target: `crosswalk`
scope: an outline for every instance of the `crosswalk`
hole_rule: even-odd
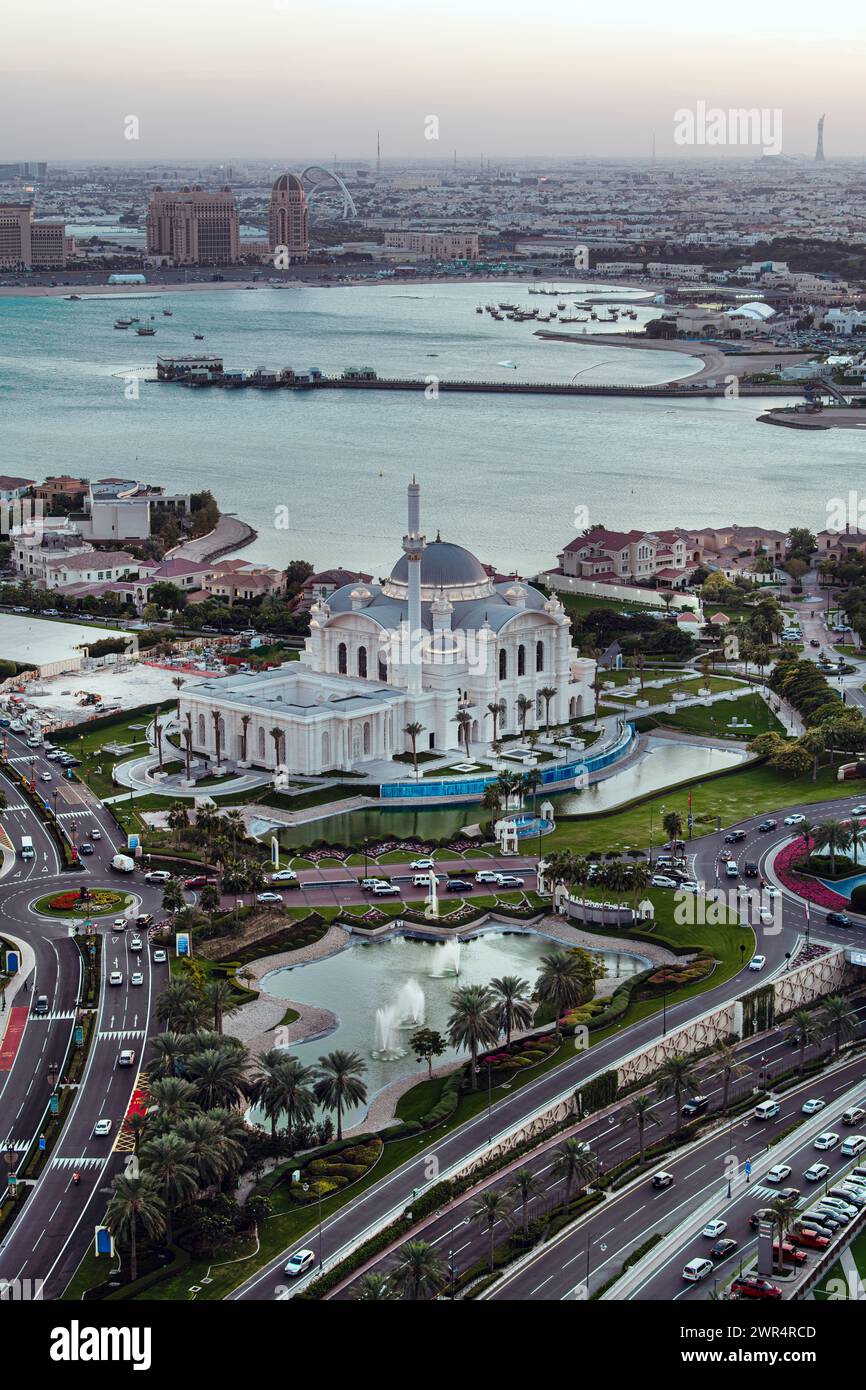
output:
[[[8,1136],[0,1145],[0,1148],[5,1151],[11,1150],[17,1153],[24,1153],[30,1148],[30,1141],[25,1139],[13,1140]]]
[[[771,1199],[777,1199],[779,1196],[779,1187],[762,1184],[754,1184],[749,1187],[756,1197]]]
[[[97,1036],[97,1040],[121,1041],[127,1038],[140,1038],[144,1037],[144,1029],[136,1028],[130,1028],[128,1029],[114,1029],[100,1030]]]
[[[71,1021],[75,1016],[74,1011],[52,1011],[46,1014],[31,1014],[31,1021],[35,1023],[62,1021]]]

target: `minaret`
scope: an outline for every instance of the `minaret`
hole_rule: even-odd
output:
[[[421,558],[426,545],[425,537],[420,533],[420,488],[414,477],[408,488],[408,530],[402,541],[403,550],[408,560],[408,618],[409,632],[408,689],[410,693],[419,694],[422,689],[421,645]]]
[[[824,162],[825,157],[824,152],[823,135],[825,116],[823,113],[819,119],[817,125],[817,140],[815,158],[815,162]]]

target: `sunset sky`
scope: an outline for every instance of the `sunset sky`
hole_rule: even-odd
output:
[[[826,111],[826,155],[860,157],[866,149],[862,99],[866,21],[862,7],[791,0],[784,6],[733,0],[714,6],[671,0],[621,0],[609,8],[563,0],[435,0],[340,0],[302,5],[295,0],[154,0],[142,7],[97,0],[32,0],[7,11],[0,55],[0,159],[321,158],[359,159],[374,156],[377,127],[386,158],[468,158],[479,155],[646,156],[655,133],[658,156],[681,158],[749,153],[740,149],[686,149],[673,143],[674,112],[702,100],[712,107],[781,109],[784,154],[813,154],[817,116]],[[140,140],[124,139],[124,117],[139,118]],[[424,139],[424,121],[439,116],[439,141]]]

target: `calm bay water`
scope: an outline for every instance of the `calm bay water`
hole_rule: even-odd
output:
[[[647,384],[692,372],[696,361],[679,354],[546,342],[534,336],[533,323],[496,322],[475,312],[475,304],[506,300],[550,306],[521,286],[462,284],[188,292],[142,298],[134,308],[130,294],[81,300],[0,298],[0,385],[5,471],[40,478],[49,473],[134,476],[177,489],[212,487],[222,507],[250,521],[261,534],[245,556],[282,564],[294,557],[387,573],[397,558],[405,520],[405,484],[414,471],[422,482],[424,530],[461,542],[492,563],[529,572],[556,564],[556,552],[575,534],[575,507],[587,507],[590,519],[614,527],[741,523],[824,525],[828,498],[859,484],[864,448],[855,431],[797,432],[757,424],[761,401],[667,401],[490,396],[466,397],[347,392],[196,392],[142,382],[139,401],[125,400],[123,372],[153,368],[157,353],[222,352],[228,366],[317,367],[333,373],[349,365],[371,366],[381,374],[565,381],[579,371],[582,380]],[[155,338],[112,330],[116,316],[154,314]],[[282,506],[289,509],[289,529],[276,527]],[[658,312],[642,307],[639,322]]]

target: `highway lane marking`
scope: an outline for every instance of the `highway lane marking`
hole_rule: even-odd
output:
[[[530,1298],[535,1294],[548,1283],[553,1279],[553,1275],[551,1275],[530,1291]]]

